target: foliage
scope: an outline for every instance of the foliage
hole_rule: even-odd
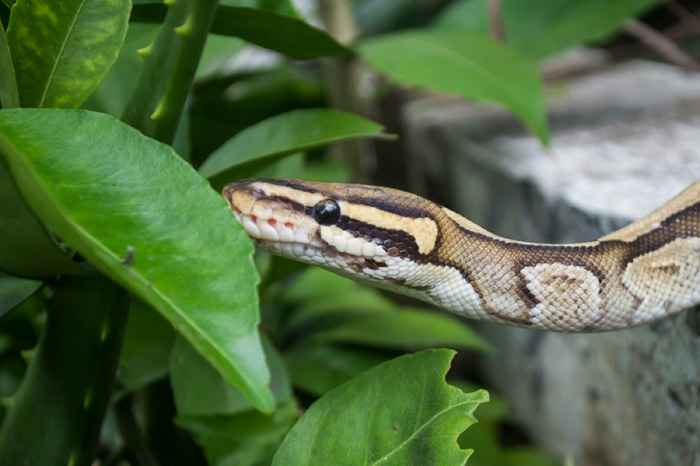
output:
[[[505,106],[545,143],[548,136],[542,83],[534,60],[580,42],[600,39],[652,1],[596,2],[542,2],[527,8],[505,1],[506,44],[492,39],[485,28],[484,0],[458,1],[428,27],[364,38],[355,44],[342,44],[299,12],[291,0],[86,0],[76,1],[6,0],[0,8],[0,395],[7,400],[0,409],[0,457],[13,463],[91,465],[96,456],[105,464],[234,465],[355,464],[362,458],[369,464],[464,464],[473,448],[472,465],[551,464],[539,452],[503,449],[496,440],[503,415],[489,415],[486,392],[465,393],[444,381],[453,353],[429,348],[447,346],[475,355],[491,348],[461,321],[426,308],[399,305],[385,295],[329,273],[257,253],[217,192],[227,182],[250,176],[278,176],[339,181],[350,180],[349,163],[327,155],[328,144],[360,138],[389,138],[379,123],[327,106],[326,83],[313,59],[355,60],[398,83]],[[464,433],[481,403],[484,422]],[[269,55],[250,44],[278,52]]]

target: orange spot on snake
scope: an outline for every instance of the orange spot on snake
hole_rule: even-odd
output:
[[[286,222],[285,221],[284,226],[290,229],[294,227],[294,224],[291,222]]]
[[[267,221],[267,223],[271,226],[275,226],[277,223],[276,219],[272,218],[269,218]]]

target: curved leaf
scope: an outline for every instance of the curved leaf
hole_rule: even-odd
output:
[[[252,244],[228,210],[224,202],[195,171],[170,149],[109,116],[85,111],[46,109],[0,110],[0,152],[5,158],[25,198],[43,222],[106,274],[132,291],[164,315],[230,383],[236,386],[260,409],[272,409],[273,401],[268,385],[269,377],[257,328],[258,320],[257,274],[252,261]]]
[[[361,43],[358,48],[360,55],[372,66],[398,83],[403,85],[423,87],[434,91],[457,95],[470,99],[497,103],[505,106],[516,115],[544,142],[549,140],[542,86],[536,66],[511,49],[483,35],[448,30],[444,31],[409,31],[383,36]]]
[[[464,465],[472,451],[459,449],[457,439],[462,432],[476,421],[472,414],[479,404],[489,401],[485,390],[467,394],[445,383],[444,378],[455,352],[445,350],[431,350],[400,357],[371,369],[358,377],[330,391],[311,406],[298,423],[293,427],[274,457],[273,466],[314,466],[318,465],[351,466],[359,465],[374,466],[384,465],[421,466],[429,465],[452,466]]]
[[[352,51],[341,44],[323,30],[319,29],[299,18],[290,15],[264,9],[234,6],[222,4],[218,9],[210,30],[214,34],[237,37],[265,48],[279,52],[289,57],[297,59],[308,59],[331,56],[351,55]],[[144,22],[160,22],[164,16],[165,9],[162,5],[154,4],[146,4],[135,7],[133,19]]]
[[[81,105],[98,85],[116,60],[125,36],[131,7],[130,0],[65,0],[48,2],[44,0],[18,0],[12,9],[8,34],[10,46],[16,69],[20,100],[23,107],[76,107]]]
[[[328,109],[303,109],[289,112],[269,118],[240,132],[212,154],[202,165],[199,170],[202,175],[210,179],[215,186],[220,186],[234,179],[247,177],[277,161],[280,157],[338,141],[366,137],[378,137],[382,135],[382,126],[357,115]]]

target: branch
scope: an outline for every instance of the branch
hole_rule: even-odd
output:
[[[501,0],[488,0],[489,23],[490,33],[495,40],[500,41],[505,41],[505,27],[502,12],[502,7]]]
[[[129,301],[128,294],[116,285],[102,278],[64,278],[54,286],[55,293],[49,304],[47,321],[38,348],[33,356],[22,384],[6,417],[0,436],[0,456],[3,465],[62,465],[89,466],[93,461],[101,427],[111,395],[120,353],[126,321]]]
[[[123,120],[146,134],[168,144],[173,142],[206,40],[219,0],[171,0],[168,4],[168,12],[158,35],[153,43],[139,52],[145,61],[143,70],[136,89],[124,115]]]
[[[700,65],[695,60],[672,41],[652,28],[637,20],[628,20],[624,26],[624,30],[629,34],[635,37],[641,42],[654,51],[667,61],[680,67],[691,70],[700,70]]]

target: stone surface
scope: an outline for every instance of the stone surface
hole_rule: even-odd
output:
[[[508,114],[492,107],[470,105],[456,99],[430,98],[412,101],[403,111],[404,135],[411,162],[420,166],[421,181],[412,189],[431,187],[429,194],[498,234],[522,240],[553,242],[583,241],[593,239],[653,210],[700,177],[700,78],[660,64],[638,62],[626,64],[556,86],[550,102],[551,147],[545,149]],[[692,310],[658,323],[621,332],[589,335],[566,335],[484,324],[480,327],[498,350],[484,362],[485,371],[501,393],[509,400],[516,416],[542,446],[564,457],[573,457],[576,465],[605,466],[700,466],[700,311]]]

